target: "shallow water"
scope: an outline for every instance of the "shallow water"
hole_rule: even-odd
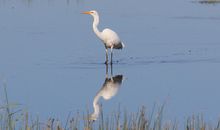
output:
[[[34,0],[30,1],[7,1],[1,0],[0,11],[0,37],[1,41],[0,54],[0,72],[1,78],[7,81],[9,101],[19,103],[34,115],[38,115],[44,119],[51,117],[65,119],[69,112],[84,111],[87,107],[93,112],[93,99],[98,92],[104,85],[106,74],[106,66],[103,64],[105,56],[104,48],[102,44],[92,32],[92,17],[84,15],[80,12],[95,9],[100,12],[101,22],[99,28],[110,27],[118,33],[126,46],[122,51],[115,51],[114,56],[114,63],[112,67],[112,76],[119,75],[123,75],[123,80],[117,92],[108,100],[104,100],[100,97],[99,103],[101,103],[105,112],[107,113],[117,109],[119,105],[131,112],[136,112],[139,107],[145,105],[147,109],[151,110],[155,103],[159,105],[166,102],[165,111],[165,118],[182,120],[193,114],[203,113],[208,120],[215,121],[219,116],[220,105],[218,105],[219,98],[220,72],[220,39],[219,41],[220,28],[219,24],[220,20],[220,5],[216,4],[201,4],[189,1],[164,0],[154,1],[148,1],[144,0],[136,1],[126,0],[119,1],[115,0],[107,1],[103,0],[83,1]],[[4,103],[4,98],[3,91],[0,92],[0,103]],[[111,71],[109,67],[109,76]]]

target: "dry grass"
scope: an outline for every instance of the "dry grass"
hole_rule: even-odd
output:
[[[98,120],[94,121],[89,120],[89,113],[88,108],[85,114],[77,112],[76,114],[69,114],[65,122],[62,122],[58,120],[53,118],[49,118],[48,120],[44,122],[40,121],[39,117],[35,117],[34,119],[29,115],[28,111],[19,108],[19,104],[10,104],[7,95],[6,85],[4,85],[5,100],[5,104],[3,105],[0,104],[0,130],[178,130],[179,128],[177,121],[171,122],[173,121],[165,121],[163,118],[163,113],[165,104],[157,108],[154,106],[152,112],[148,112],[144,106],[139,109],[136,113],[128,112],[125,110],[121,111],[120,106],[117,111],[109,114],[111,115],[104,115],[102,108],[99,116]],[[184,130],[220,130],[220,119],[216,124],[216,126],[212,126],[205,122],[202,114],[197,116],[193,115],[192,117],[189,117],[184,125]]]
[[[138,112],[134,113],[130,113],[125,110],[121,111],[122,110],[117,110],[117,112],[112,112],[109,116],[105,116],[102,111],[98,119],[99,120],[94,121],[88,120],[89,114],[83,114],[77,113],[73,115],[73,117],[70,113],[67,119],[66,122],[61,122],[50,117],[47,122],[41,122],[37,116],[35,119],[31,119],[29,113],[25,111],[21,111],[17,113],[13,114],[9,113],[7,109],[1,109],[0,116],[0,130],[179,130],[178,125],[176,121],[172,122],[168,122],[164,121],[163,117],[163,113],[164,105],[163,105],[152,112],[148,113],[145,107],[141,107]],[[216,126],[212,126],[207,124],[204,120],[203,115],[193,116],[188,118],[184,126],[186,130],[220,130],[220,121],[217,122]]]

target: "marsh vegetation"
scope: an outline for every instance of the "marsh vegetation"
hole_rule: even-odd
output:
[[[170,120],[164,119],[163,115],[166,104],[159,105],[159,106],[155,104],[151,111],[147,109],[143,106],[139,108],[137,112],[128,112],[125,107],[123,110],[120,106],[114,111],[105,115],[103,112],[102,105],[100,105],[100,113],[97,118],[97,120],[91,120],[91,113],[89,109],[85,109],[84,113],[76,112],[69,112],[68,117],[67,115],[66,121],[61,121],[61,120],[50,117],[46,121],[42,121],[39,116],[32,116],[28,111],[24,109],[18,104],[13,104],[9,102],[6,85],[4,85],[4,104],[0,104],[0,130],[81,130],[79,129],[88,130],[177,130],[181,129],[190,130],[220,130],[220,120],[213,125],[206,122],[202,114],[192,116],[187,118],[184,122],[180,122],[177,120],[172,121]],[[183,123],[185,125],[179,125]]]

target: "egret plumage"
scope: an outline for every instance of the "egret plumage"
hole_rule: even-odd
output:
[[[108,65],[106,65],[106,75],[105,80],[100,90],[98,91],[93,100],[93,104],[94,112],[89,116],[89,120],[91,121],[95,121],[99,117],[100,111],[100,105],[99,101],[101,97],[105,100],[109,100],[115,96],[118,92],[120,88],[124,78],[123,79],[123,75],[117,75],[113,76],[112,67],[111,65],[111,74],[109,77],[108,70]]]
[[[98,27],[97,27],[99,23],[99,15],[97,11],[93,10],[91,11],[83,12],[83,14],[91,14],[89,15],[93,16],[93,30],[94,32],[100,40],[104,43],[106,54],[106,59],[105,64],[108,64],[108,49],[110,49],[111,53],[111,59],[110,63],[112,64],[113,63],[112,58],[113,60],[113,49],[121,49],[125,47],[125,46],[121,40],[120,39],[116,32],[115,32],[112,30],[108,28],[104,29],[103,31],[99,31]]]

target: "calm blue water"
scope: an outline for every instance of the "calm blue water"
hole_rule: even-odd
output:
[[[207,120],[216,121],[220,115],[219,95],[220,89],[220,67],[220,40],[219,36],[220,32],[220,5],[216,4],[201,4],[183,0],[165,0],[150,1],[142,0],[138,1],[126,0],[103,0],[77,1],[71,0],[67,1],[51,0],[47,1],[43,0],[24,1],[20,0],[5,1],[1,0],[0,7],[0,77],[7,81],[9,100],[13,103],[20,103],[22,108],[26,108],[33,115],[38,115],[45,120],[51,117],[65,119],[70,111],[74,112],[78,111],[82,112],[88,108],[93,112],[93,99],[102,87],[106,76],[106,66],[103,64],[105,57],[104,45],[97,39],[92,30],[92,16],[82,15],[81,12],[95,9],[99,11],[100,15],[100,30],[108,26],[117,32],[126,46],[124,50],[114,52],[114,59],[117,63],[113,64],[113,76],[118,75],[123,75],[123,81],[118,90],[112,98],[108,100],[104,100],[100,97],[99,103],[101,103],[105,112],[109,113],[117,109],[119,105],[123,108],[130,112],[135,112],[144,104],[149,111],[153,108],[154,104],[160,105],[166,102],[164,114],[166,119],[175,120],[173,119],[182,120],[193,114],[203,113]],[[3,104],[4,100],[3,89],[1,84],[0,103]]]

